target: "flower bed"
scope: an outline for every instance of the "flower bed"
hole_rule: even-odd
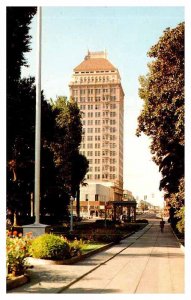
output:
[[[29,256],[29,248],[31,244],[31,233],[29,233],[24,237],[23,238],[22,234],[18,234],[17,231],[13,231],[13,233],[9,231],[7,231],[6,246],[6,254],[7,270],[7,274],[8,276],[11,272],[14,276],[24,274],[25,268],[26,270],[26,265],[25,258]]]
[[[116,243],[120,242],[120,240],[133,233],[141,229],[147,225],[146,223],[142,224],[139,224],[133,223],[131,224],[118,224],[114,226],[112,225],[113,226],[104,227],[104,226],[96,228],[95,224],[90,227],[84,224],[83,225],[81,229],[79,225],[78,227],[74,229],[72,233],[65,233],[65,235],[69,240],[74,238],[81,239],[84,241],[99,242],[108,243],[112,242]]]

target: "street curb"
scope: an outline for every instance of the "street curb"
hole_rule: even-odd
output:
[[[184,252],[185,254],[185,246],[182,245],[175,233],[172,227],[171,228],[172,232],[176,239],[179,244],[180,247],[183,253]]]
[[[16,288],[28,282],[29,282],[30,279],[29,278],[27,275],[22,275],[20,276],[19,276],[13,279],[7,279],[6,282],[6,286],[8,292],[10,290]]]
[[[34,258],[30,257],[28,261],[32,266],[34,262],[34,264],[34,265],[71,265],[77,262],[81,261],[86,258],[90,256],[100,252],[107,249],[116,244],[117,243],[112,242],[112,243],[107,244],[97,249],[90,251],[87,253],[69,259],[63,260],[58,260],[42,259]],[[36,261],[38,263],[36,264],[35,263]]]

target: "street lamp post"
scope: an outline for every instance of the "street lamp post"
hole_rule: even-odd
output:
[[[87,217],[90,218],[90,210],[89,201],[88,194],[86,194],[87,208]]]
[[[70,200],[70,232],[74,231],[73,230],[73,203],[74,199],[71,195]]]
[[[105,228],[106,226],[106,207],[107,209],[106,204],[106,199],[105,201],[105,220],[104,224],[105,222]]]

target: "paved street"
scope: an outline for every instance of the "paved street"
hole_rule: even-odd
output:
[[[169,224],[165,224],[164,234],[160,232],[159,223],[159,219],[150,219],[149,224],[143,229],[129,237],[123,240],[118,244],[73,265],[35,265],[34,269],[29,269],[30,278],[30,282],[18,288],[9,291],[9,293],[63,293],[67,294],[78,293],[90,293],[94,294],[101,293],[116,293],[120,294],[127,293],[137,294],[146,293],[171,293],[184,293],[184,250],[180,248],[180,245],[172,232]]]

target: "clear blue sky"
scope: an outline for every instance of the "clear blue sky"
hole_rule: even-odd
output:
[[[147,73],[147,64],[149,60],[147,52],[153,44],[154,45],[167,27],[176,27],[180,22],[184,21],[184,7],[130,7],[126,6],[122,7],[81,7],[75,6],[73,7],[43,7],[42,26],[42,88],[48,100],[51,96],[54,100],[57,95],[64,95],[69,96],[68,85],[70,81],[73,69],[84,59],[88,49],[91,51],[101,51],[106,49],[108,53],[108,58],[119,70],[125,95],[124,130],[124,187],[132,191],[134,195],[142,199],[145,194],[151,202],[156,198],[159,184],[160,177],[157,166],[151,160],[148,138],[144,136],[140,138],[135,137],[135,133],[137,125],[137,119],[142,105],[142,101],[138,96],[138,77]],[[22,76],[35,75],[35,63],[36,55],[35,51],[36,37],[36,16],[33,20],[31,32],[32,38],[32,51],[27,56],[30,68],[23,70]],[[151,199],[150,194],[155,194],[155,198]]]

